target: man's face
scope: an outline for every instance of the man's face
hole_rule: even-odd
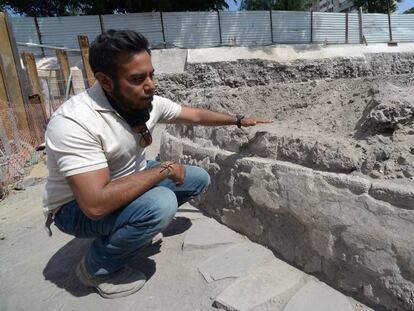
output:
[[[151,102],[152,102],[155,89],[155,85],[153,77],[154,73],[154,69],[151,60],[151,56],[145,51],[132,55],[121,55],[119,60],[121,64],[118,68],[117,75],[113,80],[113,88],[111,94],[110,94],[125,111],[136,112],[146,111],[151,109]]]

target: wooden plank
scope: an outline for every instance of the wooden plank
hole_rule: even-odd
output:
[[[46,117],[45,115],[40,108],[42,105],[40,97],[37,93],[33,95],[29,96],[29,109],[31,117],[30,127],[31,127],[35,134],[36,140],[37,145],[38,145],[44,142],[44,138],[46,122]]]
[[[40,101],[43,114],[46,116],[46,110],[45,103],[40,82],[37,68],[35,60],[34,54],[29,52],[23,52],[21,54],[26,71],[27,72],[32,91],[32,94],[38,94],[39,96]]]
[[[65,94],[70,77],[70,68],[66,50],[61,49],[57,49],[56,52],[57,57],[60,68],[61,75],[65,86],[64,89]],[[72,81],[70,81],[70,94],[72,95],[74,94],[73,89]]]
[[[0,101],[5,102],[9,102],[9,98],[8,93],[7,86],[5,82],[4,75],[4,68],[1,56],[0,54]],[[0,104],[0,105],[2,108],[2,104]]]
[[[84,73],[86,76],[87,83],[87,87],[91,87],[95,82],[95,78],[89,62],[89,41],[87,36],[85,35],[78,35],[78,40],[81,52],[81,55],[84,67]]]
[[[39,79],[38,73],[35,60],[33,53],[27,52],[22,52],[21,55],[23,62],[24,65],[28,76],[32,94],[38,94],[41,96],[42,92],[40,84]]]
[[[23,96],[24,92],[21,85],[17,64],[20,64],[20,59],[17,54],[14,53],[13,43],[12,41],[14,37],[10,36],[10,31],[6,13],[0,13],[0,39],[0,53],[3,65],[2,68],[3,81],[4,85],[8,84],[5,88],[7,92],[8,101],[15,107],[18,127],[21,130],[27,131],[28,125],[25,107],[25,100]],[[6,108],[4,102],[0,103],[1,108]]]

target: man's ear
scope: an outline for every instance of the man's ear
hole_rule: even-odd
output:
[[[95,78],[97,79],[104,90],[108,93],[112,93],[113,91],[113,82],[111,78],[107,75],[101,72],[99,72],[95,74]]]

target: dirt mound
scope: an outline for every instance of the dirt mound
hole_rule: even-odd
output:
[[[161,78],[161,92],[168,90],[164,95],[191,106],[204,107],[222,112],[271,117],[276,121],[262,133],[256,129],[234,130],[217,133],[213,130],[196,131],[194,135],[200,139],[210,140],[212,144],[229,150],[296,163],[319,170],[343,173],[368,175],[373,178],[390,179],[414,179],[414,57],[410,54],[403,56],[372,56],[366,61],[351,59],[325,60],[318,62],[297,61],[290,65],[249,60],[237,63],[209,64],[195,66],[181,76],[165,76]],[[209,136],[213,132],[214,136],[228,136],[228,139],[215,140]],[[266,148],[260,148],[262,140],[266,140]],[[339,73],[345,73],[346,79],[338,78]],[[381,64],[384,57],[391,63]],[[231,79],[239,81],[238,83],[228,83]],[[259,79],[254,71],[262,73]],[[317,78],[312,81],[312,71]],[[302,78],[300,69],[305,70]],[[203,77],[199,72],[208,73]]]

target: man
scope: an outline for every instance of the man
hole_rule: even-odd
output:
[[[77,276],[84,285],[96,288],[101,296],[111,298],[126,296],[139,290],[145,284],[145,276],[139,271],[133,271],[125,264],[146,245],[171,222],[177,207],[201,193],[210,183],[209,175],[201,168],[179,164],[172,161],[161,163],[145,160],[145,147],[151,143],[151,134],[157,122],[182,123],[217,126],[224,125],[250,126],[271,121],[259,118],[243,118],[179,105],[167,99],[155,95],[154,73],[148,42],[141,34],[131,31],[121,31],[109,30],[96,38],[90,48],[89,61],[97,81],[89,90],[71,98],[54,113],[49,122],[46,134],[46,149],[49,174],[44,195],[44,211],[48,218],[47,226],[53,221],[60,230],[80,238],[95,238],[87,254],[83,257],[76,270]]]

